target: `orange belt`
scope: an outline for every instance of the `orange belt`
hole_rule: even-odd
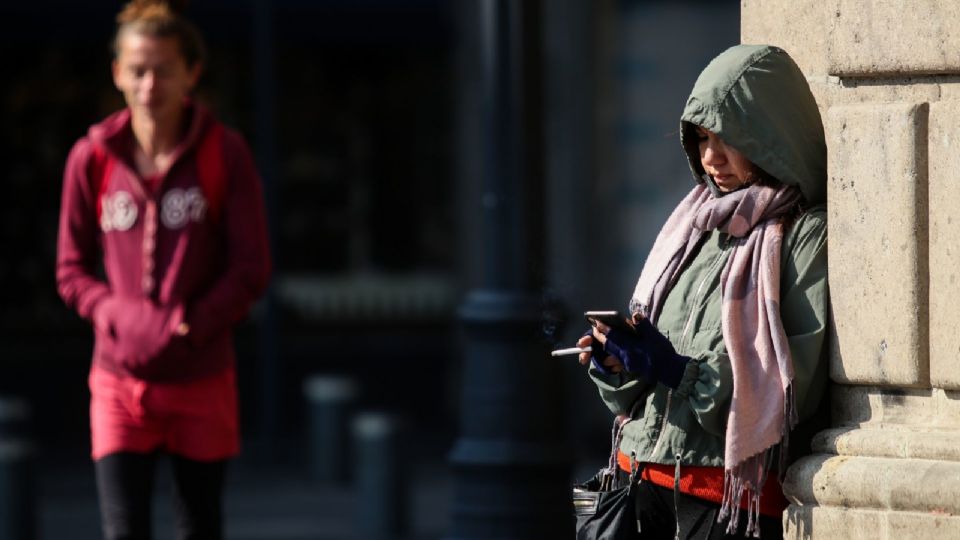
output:
[[[722,467],[691,466],[682,466],[679,482],[680,492],[721,505],[723,499],[724,471]],[[775,475],[770,475],[764,484],[760,499],[760,514],[779,518],[789,503],[783,494],[781,486]],[[675,466],[651,463],[644,463],[640,473],[642,479],[665,488],[674,489],[674,478]],[[621,469],[630,472],[630,457],[618,450],[618,463]],[[745,498],[740,505],[744,510],[748,509]]]

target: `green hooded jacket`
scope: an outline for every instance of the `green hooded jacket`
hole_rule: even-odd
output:
[[[785,229],[781,261],[781,316],[790,347],[795,373],[793,384],[800,424],[817,414],[827,385],[828,366],[826,345],[828,310],[826,223],[826,149],[819,111],[803,74],[785,51],[771,46],[738,45],[727,50],[712,61],[700,74],[681,116],[681,139],[695,180],[704,182],[694,125],[699,125],[713,132],[779,181],[799,187],[806,201],[806,209]],[[670,340],[679,354],[691,357],[677,390],[624,373],[606,375],[591,365],[589,372],[607,406],[615,414],[632,414],[634,420],[625,426],[619,450],[641,462],[723,467],[725,427],[734,384],[721,329],[720,276],[733,246],[729,236],[717,230],[706,234],[697,251],[666,298],[657,326]],[[790,444],[802,447],[804,443],[792,436]]]

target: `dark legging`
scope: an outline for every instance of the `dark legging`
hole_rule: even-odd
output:
[[[157,459],[157,454],[115,453],[104,457],[95,462],[95,467],[103,531],[105,540],[149,540],[151,536],[151,512],[154,472]],[[173,478],[173,506],[176,517],[177,539],[182,540],[218,540],[223,538],[222,515],[222,495],[226,461],[201,462],[171,455]]]

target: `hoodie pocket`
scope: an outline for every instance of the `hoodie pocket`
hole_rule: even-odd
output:
[[[180,311],[171,306],[157,306],[151,300],[144,298],[126,298],[116,304],[113,310],[112,328],[113,332],[113,358],[122,367],[134,374],[141,368],[159,356],[168,345],[173,334],[173,330],[179,322],[175,317]]]

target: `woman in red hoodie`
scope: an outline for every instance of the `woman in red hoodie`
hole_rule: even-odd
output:
[[[239,452],[235,365],[232,329],[266,287],[270,268],[265,215],[260,182],[247,146],[239,135],[223,126],[189,97],[202,71],[204,48],[197,29],[166,1],[132,0],[119,15],[114,45],[113,79],[128,106],[97,124],[75,144],[66,162],[58,240],[57,287],[66,304],[92,323],[96,337],[90,374],[92,453],[95,466],[105,538],[149,538],[152,477],[158,452],[171,455],[179,538],[222,538],[221,501],[226,460]],[[96,272],[102,262],[103,278]]]

